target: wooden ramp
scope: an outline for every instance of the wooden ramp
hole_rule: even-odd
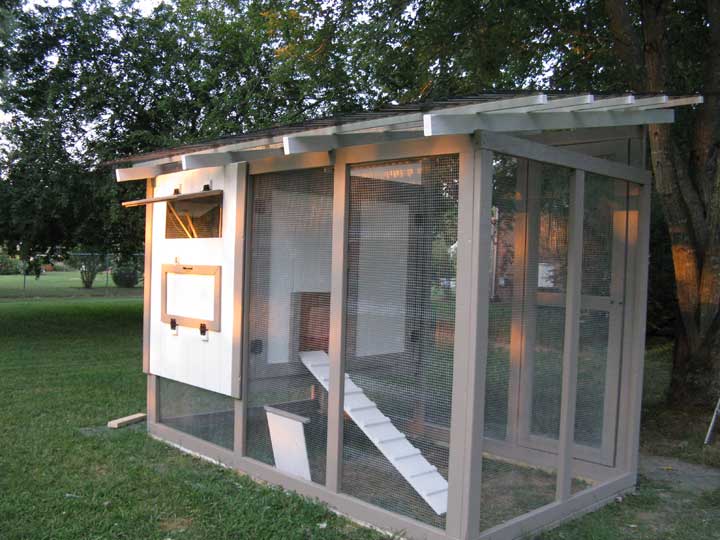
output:
[[[447,512],[448,483],[435,466],[431,465],[418,449],[409,442],[404,434],[393,425],[390,419],[381,412],[375,403],[366,396],[362,389],[353,382],[346,373],[344,387],[344,410],[371,441],[400,473],[403,477],[433,510],[436,514],[441,515]],[[323,351],[299,352],[301,361],[322,385],[328,391],[330,366],[328,355]]]

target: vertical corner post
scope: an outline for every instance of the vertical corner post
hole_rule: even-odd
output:
[[[143,296],[143,329],[142,352],[142,365],[143,373],[150,374],[150,338],[151,316],[151,288],[152,266],[152,241],[153,219],[153,204],[145,204],[145,211],[144,261]],[[146,181],[146,198],[152,198],[154,193],[154,179],[149,177]]]
[[[158,394],[158,378],[154,375],[148,373],[147,380],[147,401],[146,405],[147,423],[148,427],[153,424],[158,423],[159,419]]]
[[[629,423],[626,435],[628,439],[625,446],[627,450],[627,456],[619,456],[624,460],[625,470],[636,475],[638,466],[643,382],[647,304],[649,251],[651,210],[651,184],[647,183],[634,189],[639,189],[639,198],[637,212],[637,239],[634,253],[629,253],[629,257],[636,259],[631,278],[634,283],[632,295],[628,300],[632,303],[632,332],[630,357],[630,377],[627,383],[630,387],[630,404],[628,412],[628,419]]]
[[[228,174],[234,174],[236,183],[235,200],[234,244],[233,295],[233,321],[231,359],[232,363],[231,372],[231,394],[235,398],[234,445],[235,456],[242,456],[245,452],[245,423],[243,362],[246,357],[244,353],[244,330],[245,312],[246,238],[248,179],[248,165],[245,161],[227,166],[229,170]]]
[[[487,353],[490,268],[492,243],[491,222],[493,165],[493,152],[470,144],[469,150],[460,154],[456,307],[456,318],[450,446],[449,495],[447,521],[447,532],[450,537],[466,540],[478,537],[480,533],[481,493],[484,423],[485,381]]]
[[[570,186],[570,204],[568,230],[568,244],[564,332],[559,443],[558,450],[558,469],[556,491],[556,500],[561,501],[567,500],[571,494],[575,414],[576,406],[580,318],[581,306],[582,267],[585,171],[576,170]]]
[[[328,402],[327,450],[326,461],[326,488],[337,493],[341,487],[343,444],[345,356],[345,307],[346,289],[348,206],[348,193],[349,185],[347,165],[341,150],[335,152],[332,219],[332,247],[330,317],[328,353],[330,364]]]

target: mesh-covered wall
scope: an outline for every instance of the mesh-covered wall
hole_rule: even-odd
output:
[[[537,276],[536,282],[528,283],[528,341],[526,364],[531,371],[531,386],[530,433],[553,439],[558,439],[562,375],[562,363],[565,317],[565,297],[567,277],[567,256],[568,240],[567,233],[570,199],[570,179],[575,175],[573,170],[553,165],[530,163],[530,189],[537,199],[530,197],[529,205],[536,206],[537,222],[528,224],[528,253],[527,264]]]
[[[568,187],[568,171],[549,167],[496,153],[494,163],[492,208],[494,218],[490,294],[485,408],[485,436],[503,443],[483,455],[480,519],[482,531],[553,502],[556,489],[556,466],[539,466],[532,454],[526,430],[550,424],[555,420],[554,408],[560,397],[560,375],[562,355],[563,308],[540,305],[540,288],[556,293],[564,288],[566,270]]]
[[[498,155],[494,162],[492,213],[493,233],[488,339],[488,353],[486,373],[485,410],[485,436],[495,439],[505,440],[508,428],[510,372],[514,356],[517,362],[518,349],[513,347],[513,334],[518,338],[521,334],[524,269],[521,262],[524,251],[524,241],[516,246],[516,237],[522,235],[525,203],[518,188],[519,169],[527,168],[527,163],[508,156]]]
[[[346,371],[350,381],[368,398],[367,422],[361,414],[345,420],[342,477],[342,491],[381,507],[443,528],[445,524],[455,313],[455,288],[456,280],[458,156],[452,155],[352,167],[350,173],[346,342]]]
[[[158,394],[157,399],[159,411],[159,422],[173,428],[204,440],[229,449],[234,449],[234,400],[230,397],[205,390],[168,379],[158,377]]]
[[[331,167],[256,175],[251,177],[252,200],[250,233],[249,306],[247,313],[249,346],[247,406],[247,455],[268,464],[286,467],[276,460],[289,453],[288,460],[298,458],[300,469],[283,469],[290,474],[302,474],[304,461],[309,468],[310,480],[324,484],[327,434],[327,393],[322,384],[301,361],[301,353],[311,351],[328,352],[333,172]],[[287,419],[272,412],[289,413]],[[296,450],[287,451],[291,443]]]
[[[570,182],[574,180],[574,170],[496,154],[494,164],[493,191],[493,233],[485,410],[485,434],[489,441],[483,463],[480,516],[483,530],[555,501],[558,440],[559,436],[567,286],[570,201]],[[577,363],[578,367],[575,425],[575,457],[601,465],[613,466],[621,349],[628,197],[628,183],[586,173],[584,197],[582,281]],[[588,479],[578,472],[574,463],[573,493],[589,486]]]

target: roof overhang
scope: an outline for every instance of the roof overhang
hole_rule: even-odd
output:
[[[674,119],[674,108],[703,103],[702,96],[669,97],[665,95],[639,97],[628,95],[596,99],[592,94],[557,97],[550,97],[544,93],[526,96],[512,97],[435,109],[424,112],[417,111],[311,129],[295,131],[291,134],[269,136],[220,145],[210,149],[192,150],[156,160],[141,161],[132,167],[116,169],[116,177],[119,182],[151,178],[172,172],[224,165],[236,162],[252,162],[271,158],[309,153],[329,152],[338,148],[446,135],[471,134],[477,132],[514,133],[585,129],[672,123]]]

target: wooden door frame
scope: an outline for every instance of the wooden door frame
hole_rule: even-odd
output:
[[[533,345],[535,340],[537,305],[552,305],[565,306],[565,293],[537,293],[537,269],[528,267],[528,261],[537,260],[537,236],[527,233],[538,230],[539,222],[538,183],[531,181],[539,175],[540,162],[530,161],[527,167],[528,174],[525,179],[518,178],[518,199],[525,202],[525,219],[520,228],[525,237],[521,239],[516,232],[516,250],[520,240],[524,245],[522,260],[516,259],[514,264],[525,268],[515,268],[515,275],[524,275],[524,287],[514,293],[523,309],[521,338],[514,334],[511,338],[511,351],[520,350],[520,359],[511,357],[508,411],[509,416],[506,440],[526,448],[552,453],[558,453],[558,441],[547,437],[531,434],[530,427],[532,408],[533,367]],[[616,434],[618,425],[618,407],[621,379],[624,308],[626,242],[628,209],[626,201],[625,211],[613,214],[612,268],[610,297],[586,295],[581,296],[581,310],[592,309],[608,312],[610,316],[608,346],[605,378],[602,443],[599,448],[573,443],[573,458],[611,467],[615,465]],[[607,159],[611,155],[616,161],[629,162],[627,140],[614,140],[572,145],[572,150]],[[623,185],[627,191],[627,182],[614,180],[616,186]],[[509,417],[512,410],[514,417]]]

